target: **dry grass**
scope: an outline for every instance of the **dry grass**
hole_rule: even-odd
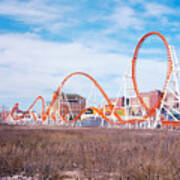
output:
[[[142,180],[146,179],[151,180],[180,180],[180,132],[175,131],[155,130],[136,130],[114,129],[106,129],[94,128],[90,129],[50,128],[35,128],[0,126],[0,177],[22,173],[26,176],[36,176],[40,179],[64,179],[74,177],[81,177],[81,179],[129,179]]]

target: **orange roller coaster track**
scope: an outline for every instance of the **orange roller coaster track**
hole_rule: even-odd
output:
[[[163,35],[157,32],[150,32],[143,36],[138,43],[135,50],[132,61],[132,79],[135,92],[141,104],[148,113],[150,115],[152,115],[159,107],[164,97],[164,92],[165,92],[169,81],[172,73],[172,60],[168,43],[167,41]],[[141,46],[147,37],[148,37],[152,35],[156,35],[161,38],[165,46],[167,54],[167,62],[168,60],[167,67],[167,72],[166,77],[163,88],[162,93],[162,95],[158,102],[157,102],[153,108],[149,109],[143,100],[143,99],[139,92],[137,83],[136,78],[136,63],[138,58],[138,54]]]
[[[102,88],[93,77],[92,78],[89,74],[82,72],[74,72],[69,75],[62,81],[61,86],[59,86],[55,94],[54,95],[52,100],[47,110],[47,115],[49,115],[51,109],[56,100],[58,95],[60,94],[63,87],[68,80],[72,77],[78,75],[84,76],[85,77],[92,81],[93,83],[96,87],[101,93],[105,99],[109,106],[112,112],[113,108],[113,106],[111,101],[108,97],[104,90]],[[94,107],[90,107],[83,109],[74,119],[70,121],[66,120],[65,115],[63,117],[61,114],[61,117],[64,121],[68,123],[72,123],[80,118],[83,113],[86,112],[87,109],[93,109],[104,119],[111,124],[115,125],[119,125],[125,123],[117,114],[115,114],[117,117],[119,121],[120,122],[115,122],[111,120],[101,112],[98,108]]]
[[[17,104],[12,108],[11,115],[14,120],[21,120],[34,106],[37,102],[39,100],[41,100],[42,106],[42,110],[41,114],[42,116],[42,120],[44,121],[51,115],[52,119],[57,120],[55,116],[50,114],[53,105],[57,99],[59,94],[61,93],[63,87],[68,80],[72,77],[78,75],[84,76],[90,80],[92,81],[95,86],[101,93],[105,99],[107,103],[110,108],[111,112],[113,112],[118,121],[114,122],[101,112],[98,108],[94,107],[89,107],[82,110],[72,121],[66,120],[65,115],[60,115],[62,120],[66,122],[67,123],[72,123],[79,119],[84,112],[88,109],[93,109],[104,119],[111,124],[115,125],[119,125],[127,123],[133,124],[137,123],[141,123],[154,114],[154,113],[159,107],[164,97],[164,92],[165,92],[172,73],[172,61],[170,51],[167,40],[166,40],[164,36],[157,32],[149,32],[141,38],[137,45],[133,56],[132,63],[132,80],[135,92],[139,101],[144,109],[147,111],[147,114],[145,115],[140,119],[134,119],[124,120],[114,111],[113,110],[113,106],[111,100],[110,100],[105,92],[95,79],[88,74],[83,72],[76,72],[72,73],[65,78],[54,94],[52,100],[50,104],[47,108],[47,111],[45,111],[45,103],[43,97],[40,96],[36,98],[34,102],[22,116],[16,117],[13,116],[15,110],[18,106],[18,104]],[[147,37],[154,35],[155,35],[159,37],[163,42],[165,46],[167,54],[167,71],[166,78],[162,91],[163,92],[161,97],[154,107],[150,109],[145,103],[142,98],[139,91],[136,79],[136,63],[138,58],[138,54],[141,46],[146,39]],[[162,125],[168,126],[169,125],[176,126],[180,126],[180,122],[165,121],[161,121]],[[37,119],[33,113],[33,117],[36,122],[38,120]],[[66,115],[68,112],[67,110]]]
[[[46,120],[45,109],[45,102],[43,97],[42,96],[38,96],[34,101],[30,107],[29,106],[28,110],[23,113],[24,114],[18,117],[16,117],[14,116],[14,112],[18,109],[19,105],[17,102],[12,109],[10,114],[11,114],[12,119],[17,121],[18,120],[22,120],[25,116],[26,114],[30,114],[30,112],[38,101],[41,101],[42,106],[41,110],[42,108],[41,114],[42,120]],[[33,112],[31,113],[32,115],[34,120],[37,121],[37,118]]]

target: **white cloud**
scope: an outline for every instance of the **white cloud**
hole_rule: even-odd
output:
[[[159,18],[164,15],[174,14],[175,15],[179,15],[176,13],[180,13],[174,9],[172,9],[172,8],[165,5],[153,2],[149,3],[148,1],[148,3],[144,3],[145,13],[145,15],[149,17],[149,16],[153,17],[154,16]]]
[[[130,32],[133,30],[137,31],[141,31],[141,32],[147,29],[154,28],[158,30],[160,29],[169,28],[171,32],[172,31],[178,31],[179,25],[179,23],[177,19],[180,15],[180,11],[179,7],[172,8],[172,7],[167,5],[163,3],[153,2],[149,2],[142,0],[131,1],[131,0],[126,2],[124,1],[117,1],[115,0],[116,4],[116,5],[111,14],[107,15],[105,18],[101,17],[102,21],[104,19],[108,22],[106,28],[107,29],[102,30],[103,34],[107,35],[108,34],[121,33],[121,31],[126,31]],[[174,19],[172,18],[175,17]]]
[[[129,57],[129,52],[133,52],[135,48],[137,37],[142,31],[146,31],[147,26],[153,26],[158,23],[163,28],[172,26],[177,30],[179,27],[179,23],[169,21],[168,14],[178,16],[177,9],[173,9],[162,4],[146,2],[142,0],[131,1],[125,5],[118,3],[115,9],[107,7],[98,11],[94,10],[89,12],[87,8],[87,15],[83,12],[81,17],[81,11],[76,12],[78,6],[68,5],[62,5],[60,0],[57,4],[53,4],[50,0],[33,0],[27,1],[13,0],[2,0],[0,3],[0,15],[5,15],[14,20],[22,22],[28,25],[28,27],[33,28],[34,32],[39,32],[44,29],[56,33],[65,28],[69,29],[75,25],[83,25],[77,27],[73,33],[76,35],[76,30],[78,35],[73,37],[74,41],[69,43],[57,42],[51,42],[43,40],[38,35],[29,33],[21,34],[8,34],[0,35],[0,75],[2,79],[0,90],[0,102],[5,104],[10,97],[13,100],[18,98],[22,101],[29,97],[29,105],[39,95],[45,96],[46,100],[50,100],[53,92],[67,74],[76,71],[83,71],[88,73],[98,80],[110,97],[116,96],[118,91],[123,85],[121,82],[122,75],[126,69],[128,60],[132,58],[132,53]],[[157,89],[161,88],[163,77],[165,70],[164,66],[165,62],[158,59],[152,59],[158,54],[162,53],[160,48],[157,49],[148,47],[148,49],[141,49],[140,54],[150,57],[147,61],[143,59],[138,67],[139,71],[138,79],[140,79],[139,86],[142,90],[154,88]],[[88,80],[81,80],[81,78],[74,78],[68,84],[66,89],[84,94],[86,95],[89,88]],[[103,27],[97,29],[90,26],[100,22]],[[118,34],[117,39],[108,35],[110,34]],[[140,8],[134,8],[138,4]],[[89,28],[85,27],[87,22]],[[123,41],[118,43],[122,37]],[[83,3],[79,7],[83,8]],[[152,58],[151,54],[156,54]],[[127,38],[127,42],[123,39]],[[110,5],[107,2],[106,6]],[[152,22],[151,18],[155,19]],[[155,67],[158,69],[156,72]],[[134,48],[132,45],[134,42]]]
[[[1,94],[1,100],[7,100],[9,97],[22,99],[31,97],[32,101],[28,103],[31,104],[35,97],[39,95],[45,96],[46,100],[50,100],[53,92],[60,84],[64,77],[73,72],[78,71],[83,71],[88,73],[96,79],[103,87],[110,97],[114,97],[123,85],[120,81],[127,67],[128,60],[132,57],[118,54],[106,53],[99,52],[91,47],[87,47],[85,43],[83,44],[78,42],[66,43],[60,43],[44,41],[37,36],[32,34],[26,34],[22,35],[18,34],[8,34],[4,35],[0,35],[0,49],[4,49],[0,53],[0,59],[1,63],[0,68],[0,75],[3,79],[0,90]],[[146,77],[141,83],[144,85],[149,77],[154,77],[158,81],[158,76],[159,78],[161,72],[154,72],[154,66],[159,68],[163,66],[164,63],[156,60],[148,60],[144,65],[143,71],[146,72]],[[67,88],[73,91],[79,90],[78,92],[85,94],[89,89],[89,85],[88,80],[80,80],[81,78],[70,82]],[[153,85],[147,84],[155,89],[158,85],[158,82]],[[151,72],[148,75],[147,72]]]
[[[53,8],[49,6],[44,6],[46,5],[41,2],[43,1],[35,1],[25,2],[21,2],[17,0],[13,1],[7,0],[5,1],[1,1],[0,6],[0,14],[8,15],[16,17],[20,20],[24,21],[27,23],[45,23],[43,22],[54,20],[59,17],[57,14],[57,9],[53,7]]]
[[[175,39],[179,41],[180,43],[180,34],[177,34],[175,37]]]
[[[99,53],[92,49],[88,48],[84,45],[76,42],[70,43],[59,43],[43,41],[38,37],[33,35],[27,34],[22,35],[18,34],[9,34],[5,35],[0,35],[0,49],[4,49],[0,53],[0,58],[1,62],[0,69],[1,67],[0,76],[5,78],[1,84],[1,91],[6,92],[7,88],[16,97],[35,97],[39,95],[43,95],[49,97],[53,90],[55,90],[65,76],[72,72],[77,71],[84,71],[90,74],[96,78],[105,77],[111,76],[111,74],[120,74],[123,72],[127,62],[126,61],[130,57],[113,54],[109,54]],[[7,92],[0,95],[8,98],[10,94]],[[46,89],[50,89],[50,91],[45,93]]]
[[[130,28],[134,29],[139,30],[143,29],[144,25],[144,21],[139,17],[140,15],[132,8],[128,6],[122,6],[124,7],[119,6],[121,7],[117,7],[111,15],[106,18],[111,21],[114,24],[112,28],[111,29],[112,31],[120,29],[126,29]]]
[[[12,0],[4,0],[0,2],[0,14],[3,15],[7,15],[12,19],[23,22],[24,23],[29,25],[33,25],[37,26],[33,28],[36,30],[38,29],[40,30],[44,28],[52,32],[56,32],[63,28],[67,26],[73,25],[72,21],[71,19],[69,23],[69,19],[65,16],[69,13],[72,13],[74,9],[73,8],[69,6],[61,5],[61,1],[59,4],[54,4],[47,0],[43,1],[44,0],[33,0],[26,2],[18,0],[10,1]]]

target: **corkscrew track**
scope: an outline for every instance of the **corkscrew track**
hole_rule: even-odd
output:
[[[18,104],[15,104],[10,113],[13,120],[21,120],[26,116],[24,115],[28,114],[39,100],[41,101],[42,107],[41,116],[43,121],[44,121],[50,116],[55,121],[57,120],[55,116],[52,114],[50,114],[53,105],[57,99],[58,96],[61,92],[63,87],[70,78],[77,75],[80,75],[85,77],[92,81],[95,86],[101,93],[105,99],[107,103],[110,108],[111,112],[113,112],[118,121],[116,122],[115,122],[110,119],[105,115],[99,109],[95,107],[89,107],[82,110],[72,121],[66,120],[65,115],[63,115],[59,114],[62,120],[67,123],[72,123],[79,119],[84,112],[88,109],[93,109],[104,119],[109,123],[113,125],[119,125],[128,123],[132,124],[141,123],[154,114],[161,104],[162,101],[164,97],[164,92],[165,92],[172,73],[172,61],[169,48],[168,43],[164,36],[157,32],[149,32],[141,38],[137,45],[133,56],[132,63],[132,80],[135,92],[138,99],[143,108],[147,111],[147,114],[142,117],[143,118],[135,119],[124,120],[114,111],[113,110],[113,106],[111,101],[103,89],[97,82],[95,79],[88,74],[83,72],[76,72],[72,73],[66,77],[65,78],[54,94],[51,102],[46,111],[44,98],[40,96],[37,97],[33,103],[28,109],[22,116],[16,117],[14,115],[15,110],[18,108]],[[166,77],[162,91],[162,95],[159,100],[155,105],[154,107],[150,109],[145,103],[142,98],[139,91],[136,79],[136,63],[138,58],[138,54],[141,47],[141,46],[146,39],[147,37],[154,35],[155,35],[159,37],[163,42],[165,46],[167,54],[167,72]],[[180,122],[170,121],[161,121],[162,125],[168,126],[169,125],[176,126],[180,126]],[[37,118],[35,114],[33,112],[32,114],[33,118],[37,123]]]

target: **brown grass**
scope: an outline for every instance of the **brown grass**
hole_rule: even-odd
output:
[[[151,180],[180,180],[180,132],[176,131],[154,130],[138,130],[116,129],[106,129],[94,128],[90,129],[50,128],[36,128],[0,126],[0,177],[9,176],[22,173],[26,176],[38,176],[38,179],[62,179],[81,176],[81,179],[129,179],[142,180],[146,179]]]

